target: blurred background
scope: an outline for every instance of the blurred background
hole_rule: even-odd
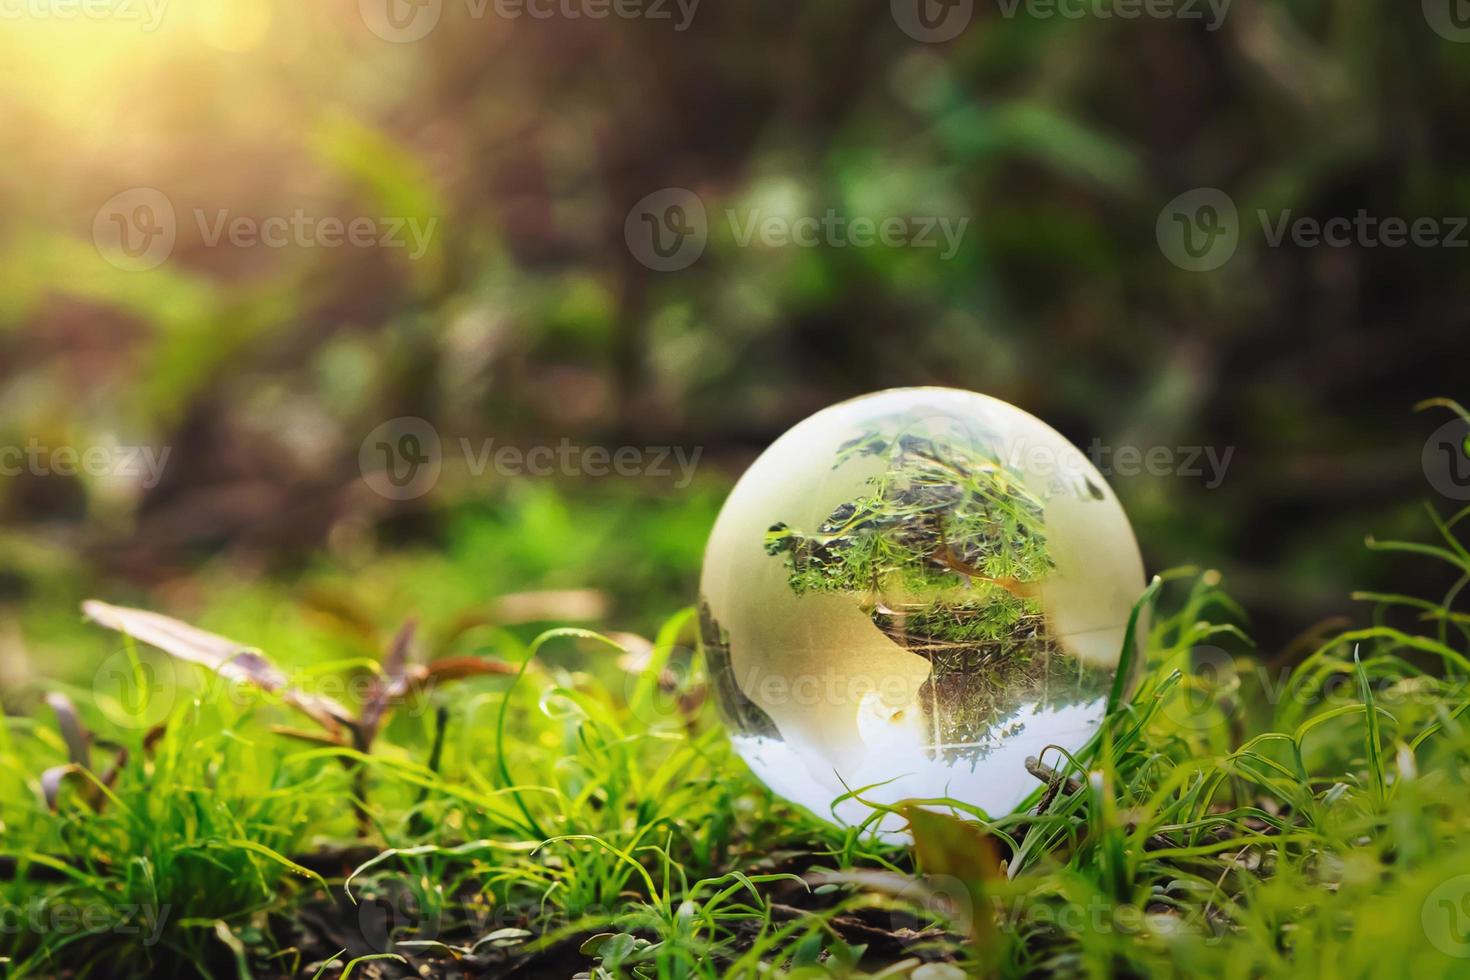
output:
[[[1425,477],[1425,440],[1453,416],[1414,403],[1464,393],[1469,293],[1470,200],[1470,25],[1459,1],[1165,3],[1140,16],[1128,0],[813,2],[629,0],[192,0],[17,0],[4,6],[0,205],[0,688],[13,703],[45,676],[84,677],[114,641],[79,620],[84,596],[164,610],[264,647],[359,642],[414,612],[446,630],[469,610],[493,608],[503,622],[576,619],[643,632],[694,598],[703,541],[728,485],[772,438],[825,404],[883,387],[934,383],[988,392],[1044,418],[1084,449],[1100,445],[1153,572],[1184,563],[1219,569],[1263,647],[1279,652],[1327,618],[1354,613],[1351,589],[1444,590],[1431,567],[1369,552],[1365,535],[1423,537],[1432,530],[1424,506],[1459,507]],[[1334,244],[1272,229],[1355,215],[1437,222],[1437,238],[1392,247],[1360,230]],[[536,446],[583,454],[570,465],[536,469]],[[587,451],[634,449],[621,473]],[[1158,453],[1127,466],[1122,447]],[[518,605],[497,597],[548,590]]]

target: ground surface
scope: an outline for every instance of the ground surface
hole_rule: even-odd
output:
[[[1366,595],[1360,625],[1308,634],[1295,652],[1252,652],[1241,637],[1247,619],[1211,574],[1172,572],[1153,595],[1152,635],[1138,686],[1076,768],[1055,752],[1033,766],[1039,799],[1022,813],[994,817],[955,804],[936,815],[913,811],[913,849],[835,828],[770,796],[733,755],[708,700],[688,609],[637,635],[550,624],[600,621],[597,593],[538,590],[460,616],[458,579],[487,558],[474,549],[377,564],[348,577],[312,572],[286,592],[218,585],[201,623],[265,655],[217,654],[201,636],[111,607],[92,607],[92,618],[173,650],[171,659],[144,643],[114,643],[90,679],[52,688],[51,704],[0,729],[5,967],[10,975],[167,976],[541,976],[890,975],[930,980],[964,975],[1459,976],[1470,962],[1470,859],[1461,845],[1470,809],[1470,727],[1465,726],[1468,624],[1437,601]],[[1470,558],[1452,524],[1411,548],[1469,578]],[[414,630],[382,625],[398,601],[424,611]],[[555,567],[556,519],[543,515],[547,555],[516,560]],[[379,602],[403,583],[427,577],[444,586]],[[77,624],[78,635],[118,636],[99,624]],[[586,560],[618,562],[600,543]]]

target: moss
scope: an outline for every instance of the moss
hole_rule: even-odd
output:
[[[839,506],[810,534],[779,522],[766,532],[767,553],[785,557],[793,592],[851,593],[886,634],[945,669],[969,671],[999,655],[1013,659],[1045,629],[1034,586],[1053,569],[1044,527],[1044,502],[1025,488],[1022,473],[982,446],[932,435],[910,422],[901,420],[888,431],[873,429],[839,448],[836,467],[858,456],[879,457],[887,463],[883,472],[867,481],[868,492]]]

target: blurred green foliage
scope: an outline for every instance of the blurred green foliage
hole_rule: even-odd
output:
[[[31,643],[65,630],[37,622],[43,599],[87,587],[114,597],[163,588],[200,568],[243,579],[331,562],[342,539],[452,550],[477,533],[461,516],[529,478],[447,477],[430,497],[395,505],[364,490],[357,459],[364,437],[387,418],[421,415],[454,441],[702,447],[700,494],[716,495],[755,451],[808,412],[854,393],[900,384],[942,383],[999,395],[1050,421],[1080,445],[1233,449],[1218,488],[1192,476],[1114,475],[1153,569],[1188,561],[1223,567],[1269,644],[1345,608],[1346,592],[1405,572],[1373,572],[1360,555],[1363,532],[1417,534],[1422,434],[1408,407],[1459,386],[1467,303],[1462,254],[1451,249],[1269,248],[1251,216],[1259,209],[1314,215],[1467,215],[1467,48],[1437,36],[1415,4],[1287,2],[1233,5],[1217,31],[1188,20],[1039,17],[978,4],[970,27],[948,44],[916,43],[885,12],[826,2],[700,7],[686,31],[656,20],[478,17],[454,3],[424,40],[392,44],[371,32],[355,2],[297,5],[214,0],[167,10],[156,31],[118,23],[27,23],[0,43],[12,71],[0,190],[0,445],[170,447],[162,483],[25,474],[0,480],[0,589]],[[707,500],[674,502],[666,486],[581,477],[554,481],[574,512],[607,494],[649,498],[624,567],[630,623],[692,590],[701,522]],[[952,259],[931,248],[741,245],[733,227],[751,215],[822,215],[922,217],[968,221]],[[315,217],[419,220],[437,229],[420,259],[399,248],[236,246],[205,234],[219,214],[259,221],[300,211]],[[1200,185],[1226,189],[1243,215],[1239,254],[1215,273],[1188,273],[1168,263],[1154,238],[1160,208]],[[663,274],[640,265],[623,240],[627,209],[650,192],[689,187],[709,212],[709,247],[689,269]],[[92,240],[109,198],[135,187],[160,190],[174,208],[178,239],[164,262],[144,272],[115,267]],[[534,582],[548,565],[520,553],[497,564],[506,574],[442,586],[458,596]],[[569,542],[555,563],[577,581],[599,578]],[[496,547],[529,548],[508,531]]]

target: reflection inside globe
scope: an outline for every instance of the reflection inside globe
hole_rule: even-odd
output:
[[[1062,436],[1016,407],[978,394],[942,389],[898,389],[833,406],[793,428],[761,456],[732,491],[711,536],[702,581],[701,638],[717,702],[742,757],[771,789],[825,817],[857,823],[871,812],[865,803],[951,797],[998,814],[1010,811],[1036,785],[1023,763],[1048,745],[1079,749],[1101,723],[1132,604],[1143,587],[1142,563],[1125,514],[1099,474]]]

